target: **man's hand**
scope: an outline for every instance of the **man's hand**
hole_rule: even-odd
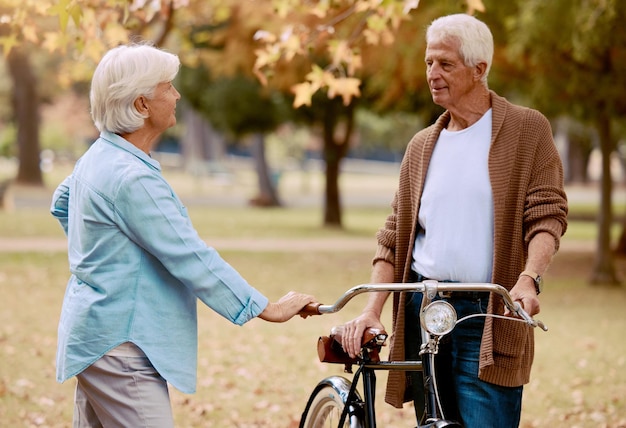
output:
[[[510,290],[510,293],[512,300],[518,302],[522,307],[530,316],[534,316],[540,312],[540,302],[535,289],[534,281],[530,276],[523,275],[518,278],[517,284]],[[504,315],[512,315],[512,313],[505,307]]]
[[[375,312],[365,310],[360,316],[345,324],[342,339],[342,348],[353,358],[360,352],[362,343],[362,338],[365,330],[371,327],[384,330],[384,327],[380,321],[379,317]]]
[[[287,321],[300,312],[303,307],[310,303],[315,303],[316,299],[310,295],[308,295],[291,291],[274,303],[270,302],[261,314],[259,314],[259,318],[271,322],[283,322]]]
[[[381,314],[385,303],[390,293],[388,292],[376,292],[369,295],[368,302],[360,316],[350,321],[344,325],[344,332],[342,336],[342,347],[353,359],[361,351],[362,339],[365,330],[369,328],[374,328],[384,330],[384,326],[380,321]],[[380,260],[374,265],[371,276],[371,283],[389,283],[393,281],[394,273],[394,266],[388,262]]]

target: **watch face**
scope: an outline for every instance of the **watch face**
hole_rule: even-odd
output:
[[[539,274],[535,279],[535,286],[537,294],[538,294],[542,291],[543,285],[543,279]]]

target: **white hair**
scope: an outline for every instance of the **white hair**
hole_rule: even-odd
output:
[[[150,99],[154,96],[154,91],[159,83],[172,81],[178,72],[180,66],[180,62],[177,56],[147,44],[130,44],[117,46],[106,53],[96,68],[92,79],[90,92],[91,116],[98,130],[121,134],[134,132],[143,126],[145,117],[135,109],[134,101],[140,96],[144,96]]]
[[[473,16],[465,14],[454,14],[435,19],[428,28],[426,34],[426,40],[427,44],[450,39],[459,41],[459,53],[466,66],[473,67],[482,62],[486,62],[487,66],[482,81],[487,86],[487,77],[491,67],[492,63],[494,48],[493,36],[487,25]]]

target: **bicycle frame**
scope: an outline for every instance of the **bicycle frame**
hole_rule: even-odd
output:
[[[365,428],[376,428],[376,420],[374,396],[376,388],[376,370],[424,371],[426,401],[426,424],[418,427],[461,427],[458,423],[444,420],[439,401],[434,370],[431,366],[432,358],[437,354],[439,338],[446,334],[438,335],[428,331],[423,325],[420,329],[422,337],[421,361],[397,361],[393,362],[371,361],[366,352],[358,362],[359,367],[354,376],[352,384],[347,383],[350,387],[347,397],[343,397],[345,405],[341,413],[338,427],[343,427],[348,413],[359,411],[354,407],[361,407],[362,413],[356,417],[363,420]],[[368,292],[418,292],[423,294],[421,311],[431,304],[438,294],[443,292],[470,291],[494,293],[502,298],[505,306],[519,318],[507,317],[512,320],[525,323],[533,327],[539,327],[547,332],[547,327],[540,321],[534,319],[525,312],[518,302],[513,301],[507,290],[498,284],[484,283],[442,283],[432,280],[416,283],[397,283],[363,284],[353,287],[347,291],[332,305],[317,305],[308,308],[301,313],[305,315],[337,313],[353,298],[360,294]],[[356,389],[360,376],[363,380],[364,401],[360,398]],[[314,390],[303,414],[302,424],[316,393]],[[323,380],[318,386],[325,383],[334,387],[338,390],[339,386],[333,383],[333,377]],[[483,316],[503,317],[495,314]]]

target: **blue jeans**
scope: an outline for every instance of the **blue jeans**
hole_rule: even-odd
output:
[[[459,421],[466,428],[517,428],[520,422],[522,395],[523,387],[504,387],[478,380],[479,357],[480,347],[485,317],[476,317],[462,322],[448,335],[441,339],[438,353],[435,358],[435,367],[442,406],[447,419]],[[422,293],[411,293],[407,296],[405,338],[407,359],[418,359],[421,340],[419,332],[419,313],[422,297]],[[446,299],[454,306],[459,319],[467,315],[487,312],[488,297],[473,299]],[[423,377],[421,372],[410,374],[410,387],[413,394],[417,418],[420,420],[424,410],[424,398]]]

